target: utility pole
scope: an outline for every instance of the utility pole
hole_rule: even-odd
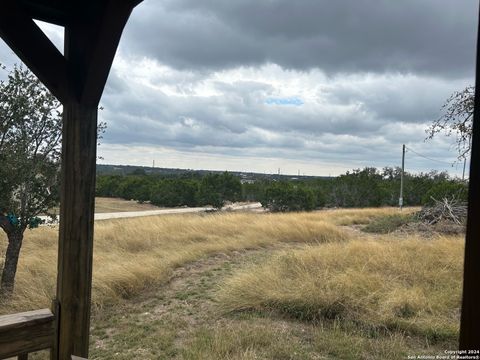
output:
[[[403,191],[404,173],[405,155],[405,144],[403,144],[402,153],[402,165],[401,178],[400,189],[399,206],[401,210],[403,206]]]
[[[467,158],[466,154],[464,154],[464,162],[463,166],[462,181],[466,180],[465,179],[465,174]],[[469,141],[469,149],[471,152],[472,144],[472,136],[470,136]]]

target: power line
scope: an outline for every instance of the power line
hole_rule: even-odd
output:
[[[412,152],[421,157],[429,160],[432,161],[443,164],[448,164],[449,166],[453,166],[452,163],[447,162],[431,158],[420,153],[408,147],[406,147],[406,149]]]

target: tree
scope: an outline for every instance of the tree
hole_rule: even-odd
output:
[[[123,180],[122,176],[116,175],[101,175],[97,176],[96,183],[96,196],[113,197],[120,197],[120,187]]]
[[[440,201],[444,199],[453,200],[457,200],[463,202],[468,202],[468,186],[464,183],[452,181],[443,181],[445,182],[440,182],[429,189],[425,194],[422,199],[422,204],[424,205],[431,206],[435,205],[435,200]]]
[[[312,190],[308,188],[287,182],[281,182],[279,183],[274,183],[266,189],[265,196],[262,202],[262,206],[273,212],[307,211],[315,209],[315,196]]]
[[[434,121],[430,127],[426,131],[428,135],[426,139],[431,139],[439,133],[443,133],[448,136],[456,136],[456,145],[459,160],[465,159],[470,151],[471,145],[472,128],[475,96],[475,86],[467,86],[464,90],[455,92],[448,98],[442,108],[442,114],[440,118]]]
[[[363,170],[355,169],[351,172],[347,171],[345,175],[340,175],[335,181],[332,187],[331,201],[331,205],[342,207],[364,207],[379,206],[385,203],[389,197],[388,190],[382,186],[383,176],[376,168],[366,167]]]
[[[61,119],[60,104],[29,70],[21,66],[14,66],[13,70],[9,72],[7,80],[0,82],[0,198],[0,226],[7,235],[8,243],[1,279],[2,294],[12,294],[20,251],[26,229],[38,227],[41,221],[37,216],[57,204],[59,199],[58,184],[61,148]]]
[[[208,174],[203,177],[199,185],[198,196],[199,202],[203,204],[208,204],[218,209],[222,208],[226,201],[238,201],[241,197],[242,188],[240,180],[237,177],[227,172],[220,174]]]

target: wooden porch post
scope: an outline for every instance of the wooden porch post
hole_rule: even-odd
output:
[[[60,222],[56,312],[57,334],[51,359],[70,359],[72,355],[88,357],[93,247],[94,202],[97,134],[97,109],[123,29],[133,9],[142,0],[98,0],[66,1],[46,0],[39,3],[9,0],[2,3],[0,14],[0,35],[22,60],[63,104],[63,125]],[[65,51],[63,56],[34,22],[33,17],[65,27]]]
[[[63,123],[62,174],[58,269],[57,296],[59,311],[59,324],[58,343],[56,348],[58,359],[70,359],[71,354],[88,358],[92,273],[96,160],[97,132],[97,108],[115,53],[124,26],[132,10],[132,4],[127,1],[113,1],[109,0],[104,6],[95,19],[81,18],[66,25],[65,30],[65,58],[67,62],[67,73],[70,98],[64,103]]]
[[[52,354],[52,359],[70,359],[71,354],[88,358],[93,250],[94,213],[97,133],[97,109],[99,97],[92,102],[84,102],[81,97],[84,86],[86,66],[90,63],[88,48],[92,39],[86,28],[84,18],[79,18],[75,22],[65,25],[64,54],[67,64],[68,91],[70,96],[64,103],[63,113],[60,212],[57,285],[58,323],[57,343]]]
[[[59,239],[57,298],[59,307],[58,359],[68,359],[71,354],[88,357],[92,269],[94,214],[94,203],[97,135],[97,106],[81,104],[70,100],[64,105],[63,122],[63,131],[61,205],[60,210],[61,221]]]

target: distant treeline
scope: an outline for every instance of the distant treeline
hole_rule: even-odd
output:
[[[98,175],[97,180],[97,196],[116,197],[143,202],[149,202],[155,205],[166,207],[211,205],[218,208],[228,201],[257,201],[274,211],[291,211],[310,210],[323,207],[365,207],[394,206],[398,205],[401,169],[397,168],[385,168],[381,170],[368,167],[362,170],[358,169],[333,178],[305,178],[282,181],[263,178],[241,182],[240,178],[229,173],[214,173],[203,175],[185,173],[175,176],[148,175],[140,169],[128,175]],[[437,199],[454,196],[462,200],[467,200],[467,185],[457,179],[450,178],[446,172],[432,171],[428,173],[412,174],[404,173],[404,206],[424,205],[432,201],[432,197]]]

